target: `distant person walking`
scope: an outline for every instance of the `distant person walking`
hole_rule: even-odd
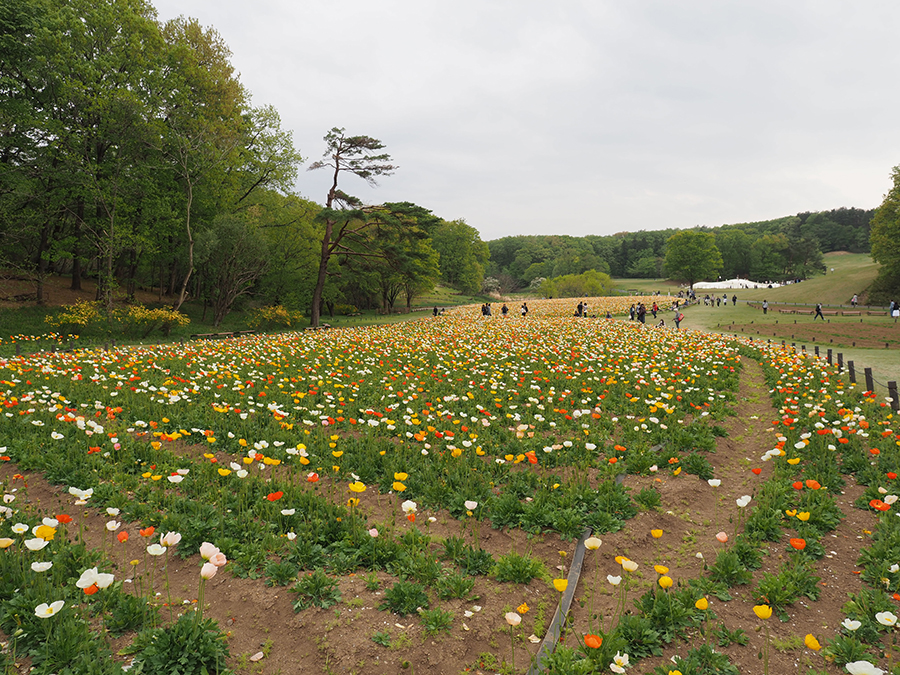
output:
[[[762,307],[764,315],[768,314],[767,313],[768,308],[768,304],[767,300],[764,300],[762,304]]]
[[[526,317],[529,311],[528,307],[526,302],[523,302],[521,308],[521,314],[522,318]]]
[[[680,330],[680,324],[684,319],[684,314],[676,310],[676,313],[674,321],[675,321],[676,330]]]
[[[851,304],[853,308],[857,308],[856,307],[858,303],[858,295],[854,294],[851,299]]]
[[[822,307],[821,303],[817,303],[814,318],[814,322],[816,318],[822,318],[823,321],[825,321],[825,318],[822,312]]]
[[[732,296],[732,302],[733,306],[736,306],[737,297],[736,294]]]

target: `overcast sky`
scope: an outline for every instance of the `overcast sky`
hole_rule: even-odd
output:
[[[447,219],[463,218],[487,240],[514,234],[593,234],[754,221],[845,206],[875,208],[890,187],[890,168],[900,163],[900,47],[900,3],[895,0],[541,0],[152,0],[162,21],[184,14],[218,30],[233,52],[232,61],[255,105],[273,104],[308,164],[323,154],[323,135],[332,127],[381,139],[400,169],[374,189],[351,177],[340,187],[369,203],[412,201]],[[296,186],[300,195],[323,204],[328,185],[327,172],[307,172],[303,166]]]

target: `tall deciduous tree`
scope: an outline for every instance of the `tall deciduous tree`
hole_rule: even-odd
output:
[[[432,245],[440,256],[440,269],[443,280],[464,292],[472,294],[480,291],[484,278],[484,272],[490,256],[489,248],[480,238],[478,231],[460,219],[444,223],[435,230],[432,237]]]
[[[879,299],[897,300],[896,294],[900,293],[900,164],[892,169],[892,187],[875,213],[871,226],[871,250],[873,259],[881,264],[882,268],[875,284]]]
[[[334,128],[325,135],[326,149],[323,158],[310,166],[309,170],[332,169],[332,184],[327,194],[325,207],[320,215],[324,227],[317,278],[312,300],[310,326],[319,326],[322,297],[329,271],[329,262],[334,255],[371,257],[379,255],[370,250],[366,241],[366,232],[372,223],[371,216],[373,209],[364,208],[360,200],[345,193],[338,187],[341,174],[349,173],[363,179],[371,185],[376,185],[378,176],[391,175],[397,167],[392,164],[390,154],[380,152],[385,146],[381,141],[367,136],[346,136],[343,128]]]
[[[710,233],[687,230],[678,233],[668,238],[665,260],[665,264],[668,275],[672,278],[687,282],[691,288],[696,281],[714,278],[722,268],[723,264],[722,257],[715,243],[715,236]]]

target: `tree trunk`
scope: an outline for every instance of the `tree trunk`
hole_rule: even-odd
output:
[[[186,224],[187,237],[188,239],[188,270],[182,283],[178,298],[173,307],[177,312],[185,302],[187,286],[193,271],[193,251],[194,241],[192,235],[190,224],[191,209],[192,203],[192,186],[189,180],[187,184]]]
[[[79,199],[76,206],[76,214],[74,226],[74,241],[72,251],[73,263],[70,290],[82,290],[82,286],[81,282],[82,276],[82,272],[80,246],[82,233],[81,226],[84,216],[84,203],[83,199]]]
[[[318,327],[320,320],[320,309],[324,287],[327,277],[327,268],[330,255],[330,247],[333,224],[332,219],[326,219],[325,232],[323,237],[321,254],[317,280],[312,299],[311,315],[310,322],[310,327]]]

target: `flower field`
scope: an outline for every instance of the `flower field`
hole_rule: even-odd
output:
[[[566,586],[576,542],[591,533],[573,607],[559,646],[542,667],[551,673],[635,672],[668,673],[892,672],[900,585],[900,521],[897,509],[900,438],[889,403],[846,385],[829,365],[775,344],[613,320],[573,318],[571,301],[534,301],[527,317],[482,317],[477,306],[404,324],[121,349],[40,354],[0,360],[0,455],[5,502],[0,530],[0,629],[7,636],[1,666],[31,665],[37,673],[89,673],[254,672],[527,672]],[[621,316],[638,297],[589,299],[590,314]]]

